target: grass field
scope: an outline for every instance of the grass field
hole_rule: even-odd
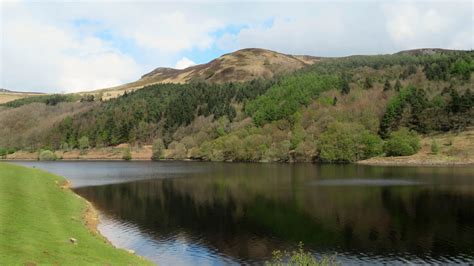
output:
[[[99,235],[92,232],[86,227],[83,217],[87,205],[85,200],[77,196],[70,190],[60,186],[66,182],[64,178],[39,170],[0,162],[0,265],[32,265],[36,264],[73,265],[135,265],[152,264],[139,257],[115,248],[109,244]],[[71,243],[70,238],[77,239],[76,243]]]

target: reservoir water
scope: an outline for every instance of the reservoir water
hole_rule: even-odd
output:
[[[301,240],[305,248],[317,256],[334,255],[341,264],[374,264],[439,263],[474,264],[474,167],[401,167],[346,165],[179,162],[64,162],[14,162],[19,164],[42,169],[64,176],[71,181],[74,191],[93,203],[100,213],[101,223],[98,229],[116,246],[134,250],[138,254],[162,265],[193,265],[260,264],[270,259],[273,250],[293,250]]]

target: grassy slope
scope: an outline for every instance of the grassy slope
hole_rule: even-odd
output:
[[[99,236],[89,231],[84,224],[83,215],[86,205],[85,201],[68,189],[62,189],[59,184],[65,182],[63,178],[43,171],[4,163],[0,163],[0,265],[23,264],[29,262],[41,264],[100,264],[129,265],[146,264],[146,261],[123,250],[116,249]],[[68,240],[72,237],[77,239],[77,244],[73,244]]]
[[[360,164],[381,165],[451,165],[474,164],[474,129],[469,129],[459,133],[441,133],[431,136],[424,136],[421,140],[421,149],[415,154],[410,156],[388,157],[375,157],[363,161],[359,161]],[[431,145],[433,140],[439,144],[439,150],[438,154],[431,153]]]
[[[23,98],[31,96],[37,96],[38,94],[19,93],[1,92],[0,93],[0,104],[6,103],[14,100]]]

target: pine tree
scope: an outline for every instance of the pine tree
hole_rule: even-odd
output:
[[[350,87],[348,81],[345,79],[344,79],[342,84],[342,88],[341,93],[344,94],[349,94],[350,90]]]
[[[372,79],[370,77],[366,77],[364,84],[364,88],[367,89],[369,89],[373,87]]]
[[[388,91],[391,90],[391,85],[388,79],[386,79],[384,86],[384,91]]]

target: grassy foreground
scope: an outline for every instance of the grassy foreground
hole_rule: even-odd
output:
[[[117,265],[140,265],[149,263],[140,257],[130,254],[126,251],[115,248],[109,244],[100,236],[89,231],[84,223],[83,217],[86,207],[85,200],[77,196],[69,189],[61,188],[61,184],[65,182],[64,178],[39,170],[0,162],[0,265],[25,264],[47,264],[76,265],[89,264],[104,265],[108,264]],[[75,238],[78,242],[72,243],[69,238]]]

